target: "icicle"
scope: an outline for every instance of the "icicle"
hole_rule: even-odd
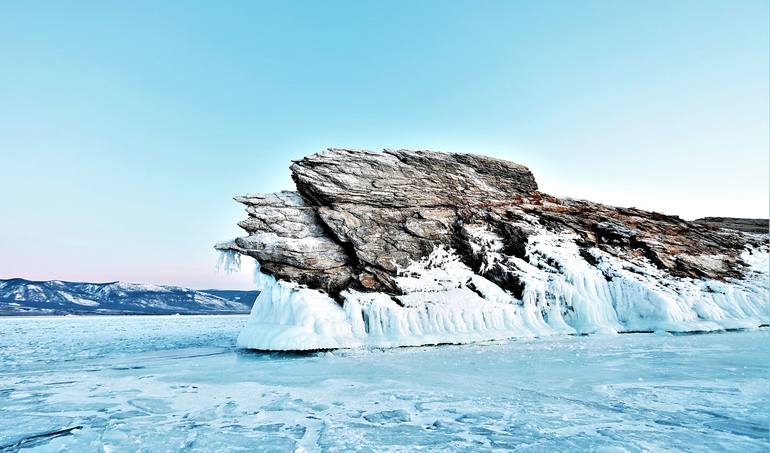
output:
[[[217,271],[223,271],[228,274],[240,271],[241,267],[241,254],[236,250],[231,247],[232,242],[227,243],[221,243],[216,245],[215,248],[219,253],[218,260],[216,266]]]

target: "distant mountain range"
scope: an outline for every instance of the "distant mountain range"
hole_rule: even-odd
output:
[[[138,284],[120,282],[98,283],[67,282],[55,280],[47,281],[32,281],[19,278],[0,279],[0,315],[49,315],[82,314],[223,314],[248,313],[259,292],[255,291],[220,290],[211,289],[197,290],[181,287]]]

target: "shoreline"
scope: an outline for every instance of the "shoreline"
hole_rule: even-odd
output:
[[[247,316],[251,313],[245,312],[219,312],[215,313],[92,313],[52,314],[0,314],[0,320],[5,319],[18,319],[22,318],[35,319],[42,319],[46,318],[53,319],[68,318],[66,319],[77,318],[102,318],[125,317],[169,317],[206,316]]]

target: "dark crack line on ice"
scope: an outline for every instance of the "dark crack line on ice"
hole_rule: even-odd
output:
[[[17,451],[23,448],[27,448],[40,445],[46,443],[55,438],[70,435],[76,430],[82,429],[82,426],[78,425],[78,426],[71,427],[58,430],[40,433],[24,436],[11,443],[3,445],[0,445],[0,452],[8,452]]]

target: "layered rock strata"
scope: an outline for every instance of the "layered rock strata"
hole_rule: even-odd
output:
[[[706,217],[693,221],[696,223],[717,228],[723,228],[741,231],[751,233],[767,234],[769,231],[769,226],[768,219],[751,219],[743,218],[721,217]]]
[[[238,344],[257,349],[316,349],[369,345],[386,346],[471,341],[561,332],[576,333],[647,330],[709,330],[767,324],[767,234],[756,234],[758,222],[685,221],[675,216],[550,196],[539,191],[534,177],[526,166],[478,155],[399,150],[371,151],[331,149],[294,162],[290,167],[297,191],[247,195],[235,199],[246,205],[248,217],[239,224],[249,235],[218,246],[223,251],[251,256],[261,264],[263,291],[253,310],[251,322]]]

